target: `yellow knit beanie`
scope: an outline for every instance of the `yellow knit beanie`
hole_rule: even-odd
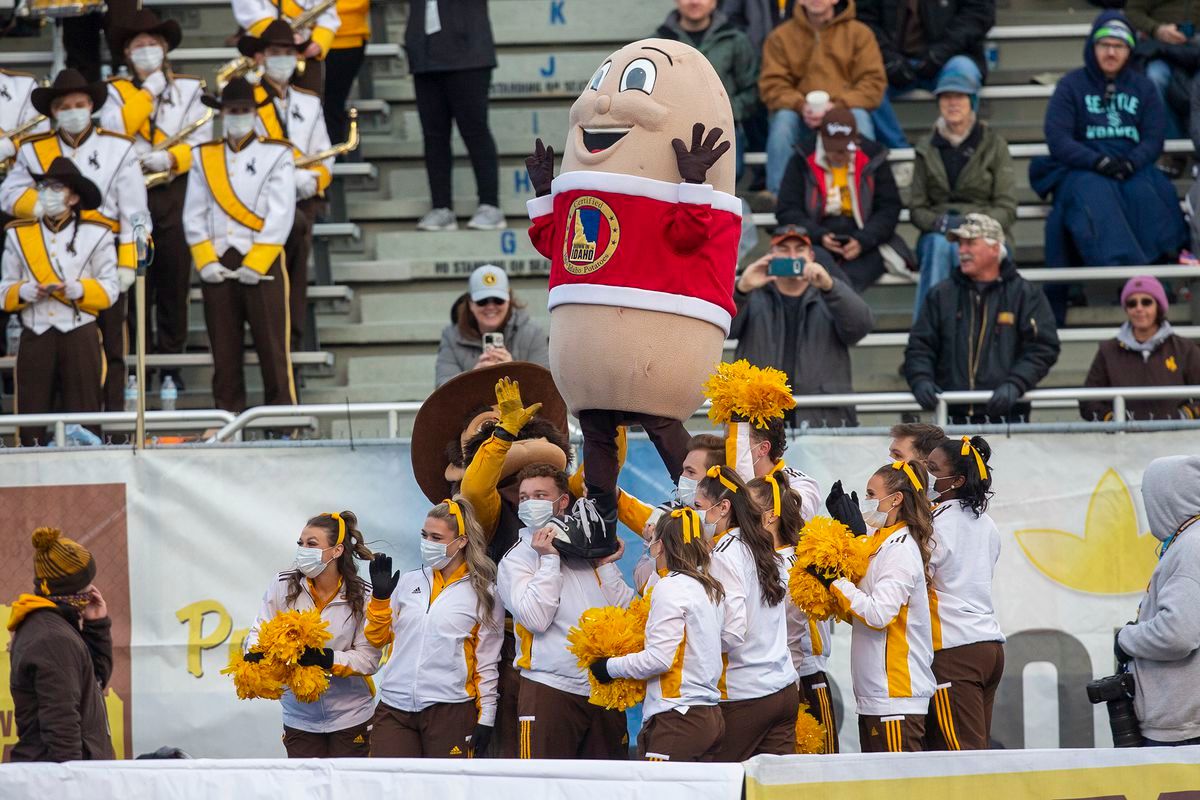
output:
[[[96,572],[95,560],[87,549],[78,543],[63,536],[59,528],[39,527],[32,533],[32,543],[35,550],[34,560],[35,574],[35,592],[43,596],[77,594],[93,582]]]

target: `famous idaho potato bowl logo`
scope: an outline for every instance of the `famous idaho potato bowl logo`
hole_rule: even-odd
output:
[[[597,271],[605,265],[615,252],[620,240],[620,224],[613,210],[601,199],[591,196],[581,196],[573,201],[567,212],[567,224],[563,250],[563,263],[566,270],[573,275],[584,275]]]

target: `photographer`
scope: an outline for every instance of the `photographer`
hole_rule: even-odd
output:
[[[808,233],[801,226],[787,225],[775,230],[770,251],[746,268],[736,284],[734,298],[738,310],[731,327],[730,337],[739,339],[735,357],[761,367],[774,367],[788,374],[793,391],[798,394],[847,393],[852,391],[849,348],[871,331],[874,321],[870,308],[853,289],[841,267],[817,263]],[[853,407],[839,408],[803,408],[794,410],[793,423],[818,427],[858,424]]]
[[[1140,603],[1137,622],[1128,624],[1118,632],[1114,646],[1119,663],[1127,663],[1135,681],[1134,709],[1140,723],[1144,746],[1176,746],[1200,744],[1200,697],[1195,689],[1200,682],[1200,602],[1200,500],[1194,488],[1200,484],[1200,456],[1172,456],[1153,460],[1142,477],[1142,493],[1150,530],[1163,544],[1145,597]]]

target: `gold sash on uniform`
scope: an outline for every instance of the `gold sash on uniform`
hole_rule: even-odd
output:
[[[31,273],[40,285],[50,285],[58,283],[65,283],[65,278],[58,276],[53,268],[48,250],[46,248],[41,224],[28,224],[15,227],[19,244]],[[54,292],[50,297],[70,307],[70,301],[60,292]]]
[[[257,233],[262,231],[265,221],[243,204],[234,191],[227,174],[223,141],[208,142],[200,147],[201,161],[205,178],[211,194],[222,209],[230,218]]]
[[[255,101],[263,104],[258,107],[258,113],[263,122],[266,131],[267,137],[280,140],[287,140],[273,100],[266,102],[270,94],[261,86],[257,86],[254,91]]]
[[[123,104],[127,105],[142,91],[133,85],[131,81],[125,80],[115,80],[110,83],[116,88],[122,99]],[[156,127],[152,138],[150,120],[148,116],[136,133],[152,145],[157,144],[168,137],[161,129]],[[126,134],[133,134],[129,130]]]

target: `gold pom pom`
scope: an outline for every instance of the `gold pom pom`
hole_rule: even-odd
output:
[[[317,666],[293,667],[288,683],[289,687],[298,700],[305,703],[315,702],[329,686],[329,677],[321,667]]]
[[[239,651],[231,654],[230,663],[220,674],[231,674],[239,699],[264,699],[277,700],[282,697],[286,676],[287,668],[266,661],[246,662]]]
[[[307,647],[321,649],[331,636],[328,629],[328,624],[316,609],[309,609],[304,611],[294,610],[281,612],[262,626],[259,633],[258,644],[269,660],[287,664],[294,664]]]
[[[313,702],[328,688],[329,678],[321,667],[299,667],[296,662],[307,647],[321,649],[331,637],[327,621],[323,620],[316,609],[282,611],[260,628],[258,641],[251,651],[264,654],[260,662],[245,662],[240,653],[232,655],[230,665],[221,673],[232,675],[239,699],[280,699],[286,685],[301,702]]]
[[[43,552],[49,550],[62,536],[61,530],[53,527],[37,527],[32,534],[32,544],[36,551]]]
[[[645,681],[619,678],[607,684],[600,684],[590,672],[590,665],[601,658],[617,657],[641,651],[644,647],[645,627],[650,605],[650,593],[643,597],[634,600],[627,609],[610,606],[590,609],[582,614],[577,627],[572,627],[568,633],[568,649],[577,659],[577,665],[588,673],[591,690],[589,702],[610,710],[624,710],[644,700],[646,688]]]
[[[826,749],[826,729],[824,724],[808,713],[809,707],[807,703],[801,701],[795,727],[796,753],[801,754],[823,754]]]
[[[771,367],[762,368],[751,365],[745,358],[732,363],[723,362],[703,385],[704,394],[711,404],[707,415],[714,424],[725,424],[740,420],[752,421],[757,428],[766,428],[770,420],[783,418],[784,412],[795,407],[795,401],[786,373]]]
[[[789,592],[793,602],[811,618],[819,620],[827,619],[843,611],[837,598],[807,571],[811,565],[825,577],[845,577],[856,584],[865,575],[870,555],[871,537],[855,537],[845,525],[829,517],[817,516],[806,522],[796,549],[796,558],[789,575]]]

